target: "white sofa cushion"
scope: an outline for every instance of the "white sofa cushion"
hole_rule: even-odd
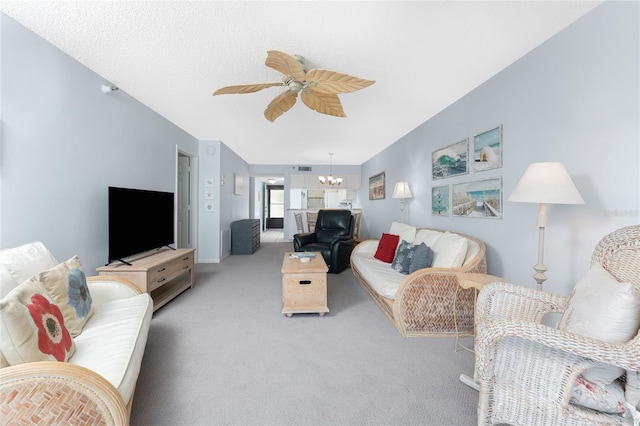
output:
[[[421,243],[425,243],[428,247],[432,248],[435,243],[439,238],[445,234],[445,232],[438,231],[429,229],[421,229],[417,231],[413,244],[417,246]],[[467,251],[462,265],[465,265],[474,260],[480,251],[480,245],[475,241],[467,239]]]
[[[389,233],[394,235],[398,235],[400,238],[399,242],[403,240],[409,243],[413,243],[415,238],[416,232],[416,227],[407,224],[396,222],[392,222]]]
[[[37,275],[42,271],[56,266],[59,262],[44,245],[41,241],[31,242],[20,246],[0,251],[0,297],[4,297],[13,289],[33,276]]]
[[[382,296],[393,300],[400,284],[406,276],[396,271],[388,264],[374,258],[372,254],[367,250],[354,250],[351,260],[362,276],[376,292]],[[356,249],[361,245],[359,244]]]
[[[456,268],[462,265],[467,252],[467,239],[457,234],[446,231],[443,235],[438,238],[431,248],[433,251],[433,258],[432,267],[437,268]]]
[[[0,298],[5,297],[12,289],[16,287],[15,281],[14,280],[8,269],[4,267],[0,263]]]
[[[475,259],[475,258],[480,252],[480,247],[478,243],[477,242],[470,239],[467,239],[467,251],[462,265],[466,265]]]
[[[359,255],[368,254],[372,258],[377,250],[378,244],[379,244],[379,240],[372,239],[368,239],[356,245],[353,252],[357,252]]]
[[[428,247],[432,248],[437,239],[441,237],[444,233],[439,231],[427,229],[422,229],[417,232],[414,241],[414,245],[418,245],[421,243],[425,243]]]
[[[139,373],[153,310],[153,302],[147,292],[134,297],[118,300],[96,305],[94,315],[86,324],[81,334],[75,338],[76,352],[67,362],[86,367],[102,376],[116,387],[127,404],[132,396]]]

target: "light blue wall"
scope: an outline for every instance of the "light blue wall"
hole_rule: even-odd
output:
[[[407,202],[411,224],[421,227],[431,227],[472,234],[487,243],[489,272],[531,287],[535,286],[532,267],[537,261],[537,204],[507,202],[507,199],[526,168],[531,162],[556,161],[563,162],[585,200],[585,205],[549,205],[544,262],[549,269],[545,289],[565,295],[588,268],[592,249],[602,236],[620,227],[640,223],[640,89],[639,2],[606,2],[572,25],[362,165],[363,187],[367,185],[368,177],[386,171],[387,191],[385,200],[369,201],[364,188],[360,194],[363,206],[363,232],[368,236],[378,238],[382,232],[388,232],[391,221],[400,219],[399,201],[391,198],[394,182],[409,181],[414,198]],[[431,177],[431,154],[436,150],[491,128],[501,123],[504,131],[504,168],[433,181]],[[503,220],[432,216],[431,211],[431,187],[490,178],[496,176],[503,176]]]
[[[221,151],[222,159],[221,171],[225,176],[225,184],[221,189],[221,207],[220,229],[223,233],[230,232],[232,222],[241,219],[246,219],[250,217],[249,206],[250,191],[249,184],[249,165],[233,151],[230,148],[223,144]],[[223,258],[230,254],[230,248],[228,245],[224,248],[225,242],[221,240],[221,256]],[[241,178],[242,184],[240,188],[239,194],[235,193],[234,188],[234,179],[238,177]]]
[[[249,218],[250,214],[249,209],[250,188],[249,181],[249,165],[226,145],[219,141],[202,141],[199,145],[199,158],[198,243],[198,263],[218,263],[230,254],[230,248],[229,243],[231,223],[236,220]],[[236,176],[240,177],[243,183],[240,189],[241,194],[236,194],[234,190],[234,181]],[[206,193],[213,191],[213,199],[206,199]],[[206,187],[207,181],[213,181],[213,187]]]
[[[176,146],[186,152],[197,154],[197,140],[121,90],[106,95],[101,92],[101,85],[105,80],[5,15],[0,13],[1,41],[1,102],[2,124],[1,135],[0,247],[11,247],[35,240],[42,240],[60,261],[78,254],[89,276],[107,261],[108,238],[107,219],[107,186],[119,186],[168,191],[176,191]]]
[[[198,215],[198,240],[197,257],[198,263],[220,262],[220,226],[221,206],[220,202],[222,189],[220,168],[221,160],[221,149],[222,143],[218,141],[207,141],[201,140],[199,144],[198,171],[198,199],[196,200]],[[207,196],[208,193],[213,195]]]

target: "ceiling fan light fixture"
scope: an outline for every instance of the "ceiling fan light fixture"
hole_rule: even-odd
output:
[[[337,117],[346,117],[339,98],[337,94],[348,93],[362,89],[374,84],[375,80],[368,80],[333,71],[322,69],[307,69],[304,58],[299,55],[291,55],[271,49],[267,54],[265,65],[283,74],[281,82],[253,84],[246,84],[222,87],[214,92],[214,96],[224,94],[240,94],[253,93],[267,88],[279,86],[285,87],[286,91],[275,97],[269,104],[264,112],[265,118],[272,122],[291,109],[296,102],[299,93],[302,93],[301,100],[307,107],[319,113]]]

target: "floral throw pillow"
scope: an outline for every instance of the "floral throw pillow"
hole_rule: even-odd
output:
[[[92,302],[92,298],[87,285],[86,278],[83,267],[77,255],[70,259],[40,274],[39,280],[61,310],[64,317],[65,323],[71,334],[74,337],[80,334],[86,322],[94,314],[94,308]]]
[[[75,351],[75,344],[68,330],[65,325],[63,316],[58,306],[52,302],[51,298],[36,278],[31,278],[14,289],[4,298],[0,302],[0,328],[3,336],[0,342],[0,350],[4,358],[9,365],[15,365],[28,362],[43,361],[55,361],[64,362],[68,360]]]
[[[579,375],[571,391],[570,401],[571,403],[602,412],[609,413],[621,413],[625,412],[625,396],[623,387],[620,381],[616,380],[611,383],[606,385],[594,383],[587,380]]]

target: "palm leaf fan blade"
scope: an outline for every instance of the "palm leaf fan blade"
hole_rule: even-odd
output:
[[[306,81],[309,88],[318,93],[332,94],[347,93],[359,90],[369,86],[376,82],[372,80],[368,80],[333,71],[320,69],[313,69],[308,72],[306,76]]]
[[[292,56],[280,51],[270,50],[264,64],[280,72],[286,76],[291,75],[298,81],[304,81],[305,73],[301,64]]]
[[[296,102],[297,97],[297,93],[289,91],[285,91],[272,100],[267,107],[264,112],[265,118],[272,122],[293,107]]]
[[[236,85],[224,87],[216,90],[213,94],[213,96],[224,94],[240,94],[253,93],[259,91],[263,89],[272,87],[277,86],[284,86],[284,84],[280,82],[274,83],[250,84],[240,85]]]
[[[301,99],[309,108],[320,113],[340,117],[347,117],[343,110],[341,103],[337,95],[333,94],[324,94],[306,90],[302,92]]]

